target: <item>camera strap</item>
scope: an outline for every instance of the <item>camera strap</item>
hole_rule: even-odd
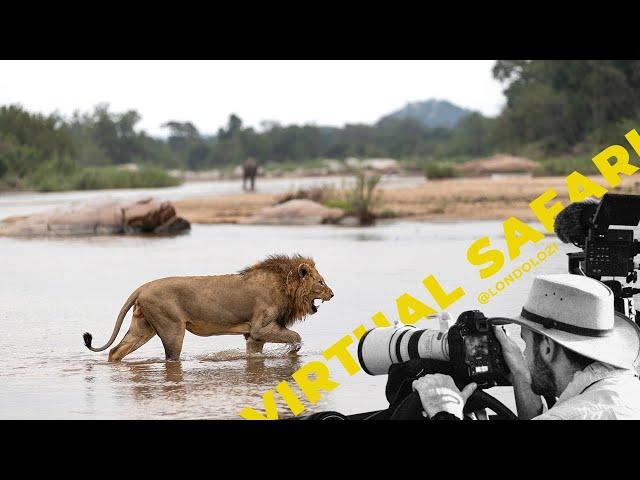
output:
[[[561,322],[551,318],[541,316],[531,312],[523,308],[521,314],[523,318],[542,325],[546,328],[551,328],[579,335],[593,337],[606,337],[612,335],[613,329],[602,330],[576,326]]]

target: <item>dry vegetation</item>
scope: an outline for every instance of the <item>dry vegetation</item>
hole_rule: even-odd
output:
[[[432,180],[418,187],[408,188],[383,189],[379,191],[380,199],[375,213],[385,210],[394,212],[396,217],[417,220],[461,220],[504,219],[514,215],[523,220],[534,220],[535,218],[529,208],[529,203],[548,188],[554,188],[558,194],[558,200],[565,204],[569,203],[566,188],[565,177],[536,177],[534,178],[511,178],[499,179],[477,178]],[[174,202],[179,214],[193,223],[234,223],[240,218],[258,212],[261,208],[276,204],[281,196],[265,194],[241,194],[220,197],[192,199]],[[627,179],[622,186],[611,191],[617,193],[640,193],[640,182]],[[591,176],[590,178],[598,183],[603,184],[602,176]]]

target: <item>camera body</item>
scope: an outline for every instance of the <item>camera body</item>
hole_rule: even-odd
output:
[[[609,229],[604,231],[591,229],[586,239],[584,250],[584,274],[592,278],[599,279],[604,276],[611,277],[622,277],[631,280],[630,276],[635,271],[634,258],[638,253],[638,242],[634,238],[632,229]]]
[[[477,383],[479,387],[486,388],[497,385],[502,383],[509,371],[503,357],[501,347],[493,331],[491,322],[483,313],[477,310],[462,312],[456,323],[448,330],[449,360],[456,373],[456,379],[465,384],[472,382]]]
[[[500,345],[491,327],[496,323],[477,310],[472,310],[461,313],[455,324],[444,331],[429,329],[417,329],[411,326],[375,328],[366,332],[360,339],[358,346],[358,359],[363,370],[370,375],[387,375],[391,365],[403,363],[413,359],[426,359],[447,362],[451,368],[455,382],[463,386],[473,381],[481,388],[487,388],[498,385],[508,385],[506,378],[508,370],[503,358]]]

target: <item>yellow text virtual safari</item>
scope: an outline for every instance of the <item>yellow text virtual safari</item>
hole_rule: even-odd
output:
[[[340,384],[331,378],[328,362],[338,364],[351,376],[362,370],[348,348],[368,330],[363,324],[359,326],[323,351],[324,361],[316,360],[308,362],[292,374],[292,378],[308,401],[313,405],[319,401],[323,392],[333,391]],[[631,176],[640,168],[630,163],[630,152],[624,145],[610,145],[591,159],[610,189],[621,184],[621,176]],[[247,406],[238,413],[245,419],[279,419],[276,401],[276,392],[294,415],[298,417],[306,408],[287,380],[282,380],[275,388],[263,393],[263,412]],[[469,246],[466,257],[469,263],[478,269],[479,279],[487,279],[499,273],[506,263],[505,252],[499,248],[492,248],[490,236],[483,236]],[[503,222],[504,240],[509,262],[519,258],[523,245],[529,242],[537,243],[546,235],[515,217],[510,217]],[[548,189],[528,204],[531,210],[547,232],[553,232],[554,219],[564,207],[561,202],[555,200],[558,193],[553,189]],[[570,202],[578,202],[590,197],[602,198],[608,189],[576,171],[566,176],[566,185]],[[432,306],[407,293],[403,293],[396,298],[397,315],[402,323],[410,325],[437,312]],[[434,275],[430,274],[421,282],[441,311],[447,309],[466,294],[461,285],[446,291]],[[634,128],[623,136],[636,154],[640,156],[640,134]],[[376,327],[392,326],[391,321],[380,311],[371,316],[371,320]],[[552,244],[545,249],[545,259],[558,249]],[[487,303],[487,294],[491,287],[477,295],[479,300],[484,299],[481,303]],[[495,283],[494,292],[499,284],[505,286],[504,281]]]

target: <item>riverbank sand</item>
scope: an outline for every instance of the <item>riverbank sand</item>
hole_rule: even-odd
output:
[[[505,219],[513,215],[525,221],[536,220],[529,207],[529,203],[549,188],[555,189],[558,194],[557,199],[565,205],[569,203],[565,177],[515,177],[494,179],[486,178],[477,178],[430,180],[419,186],[406,188],[387,188],[379,191],[380,198],[374,210],[379,213],[385,210],[393,212],[397,218],[438,221]],[[207,198],[187,199],[175,202],[178,214],[193,223],[235,223],[277,202],[279,195],[255,193],[247,193]],[[616,193],[640,193],[640,181],[636,181],[632,178],[627,178],[619,188],[609,190]],[[588,177],[597,183],[603,184],[602,176]]]

